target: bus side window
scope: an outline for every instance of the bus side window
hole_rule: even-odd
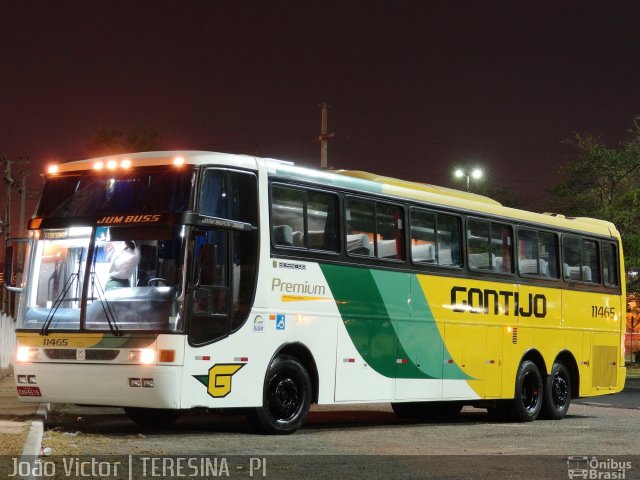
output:
[[[377,226],[377,235],[376,239],[377,247],[377,257],[383,259],[401,260],[404,259],[404,242],[402,222],[403,222],[403,212],[402,208],[396,206],[383,204],[377,204],[376,212]]]
[[[229,233],[220,231],[199,231],[194,237],[194,265],[192,278],[193,294],[191,307],[192,311],[189,334],[190,342],[194,344],[200,344],[221,338],[230,332],[229,309],[228,241]]]
[[[558,260],[558,238],[556,234],[544,232],[539,232],[539,255],[541,266],[541,274],[547,277],[555,279],[559,279]]]
[[[374,202],[357,199],[348,198],[346,205],[346,243],[347,253],[355,255],[373,256],[374,252],[375,218],[375,206]]]
[[[512,252],[513,250],[513,233],[510,225],[473,219],[470,219],[467,224],[468,260],[470,270],[482,270],[508,274],[513,272]]]
[[[618,287],[618,266],[616,250],[616,245],[609,243],[602,243],[603,276],[605,285],[612,287]]]
[[[563,236],[563,271],[565,280],[574,280],[593,283],[600,283],[598,244],[596,241],[573,237]]]
[[[457,267],[461,266],[460,250],[461,228],[460,219],[454,216],[438,213],[437,218],[437,249],[438,265],[442,266]]]
[[[582,242],[582,268],[583,280],[595,283],[600,283],[598,243],[595,241],[583,239]]]
[[[492,263],[490,260],[491,251],[490,244],[490,226],[489,222],[472,219],[470,219],[467,224],[468,263],[470,269],[475,270],[492,270]]]
[[[272,242],[274,246],[299,248],[337,252],[337,223],[338,197],[334,194],[273,185],[272,190],[271,221],[272,229]]]
[[[412,260],[417,263],[435,264],[447,267],[460,267],[460,220],[454,216],[420,209],[412,207],[410,216],[411,234],[411,250]]]
[[[282,246],[286,247],[299,246],[303,246],[303,234],[305,227],[304,217],[305,207],[305,192],[298,189],[273,186],[272,191],[272,208],[271,213],[272,235],[272,241],[274,246]]]

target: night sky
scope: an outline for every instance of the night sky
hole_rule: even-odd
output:
[[[319,166],[320,102],[329,102],[329,131],[336,135],[329,145],[329,165],[335,168],[363,169],[416,181],[455,186],[451,173],[455,166],[482,165],[492,182],[538,197],[555,178],[554,168],[574,150],[561,142],[575,131],[599,134],[613,144],[623,137],[634,115],[640,113],[640,2],[571,2],[566,2],[343,1],[102,1],[14,2],[2,0],[0,4],[0,156],[31,158],[31,188],[40,188],[37,173],[49,162],[83,159],[88,141],[102,128],[132,130],[147,127],[161,132],[161,149],[196,149],[253,154],[290,160],[302,165]]]

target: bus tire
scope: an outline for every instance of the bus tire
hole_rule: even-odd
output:
[[[271,363],[266,374],[263,391],[263,406],[250,411],[248,416],[251,423],[259,432],[269,434],[279,434],[284,435],[293,433],[302,426],[307,416],[311,401],[311,383],[310,378],[306,370],[298,360],[288,355],[277,355]]]
[[[541,416],[548,419],[557,420],[564,418],[569,408],[571,400],[571,380],[567,367],[562,363],[554,363],[546,382]]]
[[[511,405],[511,418],[516,421],[523,422],[529,422],[535,420],[539,415],[542,407],[544,391],[542,377],[538,368],[532,361],[526,360],[520,364],[516,377],[515,395]]]
[[[162,428],[171,426],[181,415],[181,410],[175,409],[156,409],[150,408],[124,407],[125,412],[130,419],[140,426],[151,428]]]

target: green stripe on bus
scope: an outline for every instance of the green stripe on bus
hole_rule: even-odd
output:
[[[114,336],[110,334],[105,334],[103,337],[93,348],[143,348],[148,347],[153,344],[157,337],[157,334],[150,335],[144,334],[141,336],[133,334],[127,334],[120,336]]]
[[[356,349],[371,368],[381,375],[391,378],[443,378],[443,354],[447,352],[437,326],[417,279],[412,274],[330,265],[321,265],[346,329]],[[447,379],[470,379],[457,365],[451,365],[446,370]],[[409,304],[409,292],[411,292],[413,306]]]

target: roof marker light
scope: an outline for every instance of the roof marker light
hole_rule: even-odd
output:
[[[173,164],[176,166],[180,166],[184,164],[185,163],[185,159],[182,157],[178,156],[173,159]]]
[[[98,170],[102,170],[104,166],[105,165],[101,162],[97,162],[93,164],[93,169]]]
[[[49,174],[53,174],[57,173],[59,169],[58,165],[54,164],[53,164],[48,167],[48,172]]]
[[[125,159],[120,162],[120,166],[121,168],[126,169],[131,167],[131,162],[129,159]]]
[[[107,169],[112,170],[116,168],[118,164],[117,165],[117,161],[113,160],[109,160],[107,163]]]

